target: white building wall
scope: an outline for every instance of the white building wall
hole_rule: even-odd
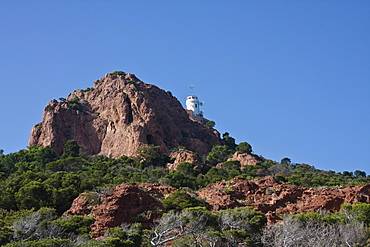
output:
[[[188,96],[186,102],[186,106],[187,110],[191,110],[192,111],[194,116],[200,116],[204,114],[202,113],[204,112],[200,111],[200,105],[204,104],[202,103],[204,102],[199,102],[199,100],[197,96],[193,95],[192,96]]]

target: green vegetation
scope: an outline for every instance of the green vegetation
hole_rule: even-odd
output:
[[[209,128],[214,128],[216,124],[214,121],[209,121],[204,125]]]
[[[84,92],[89,92],[94,90],[94,88],[92,88],[88,87],[88,88],[81,90]]]
[[[115,71],[109,74],[113,75],[126,75],[126,73],[122,71]]]
[[[80,147],[77,143],[77,141],[73,140],[68,140],[65,145],[63,151],[63,153],[60,158],[63,159],[70,157],[79,157],[80,151]]]
[[[73,99],[67,100],[68,105],[68,109],[84,112],[79,97],[75,96]]]
[[[56,108],[54,107],[49,105],[45,107],[45,111],[52,111]]]
[[[191,194],[184,191],[179,190],[172,193],[165,198],[162,202],[163,205],[166,210],[173,210],[180,211],[186,208],[200,206],[207,207],[209,206],[206,202],[199,199],[194,196],[196,195],[191,195]]]
[[[285,217],[283,222],[263,229],[261,241],[263,245],[268,247],[283,246],[369,246],[369,215],[370,205],[365,203],[358,203],[352,206],[350,205],[343,205],[340,211],[332,213],[324,212],[313,212],[292,216],[292,215]]]
[[[244,153],[250,154],[254,151],[252,151],[252,147],[249,143],[245,142],[241,142],[236,148],[237,151]]]
[[[148,232],[148,242],[153,246],[162,246],[167,242],[175,240],[171,245],[174,246],[235,246],[239,243],[248,243],[248,246],[258,246],[258,238],[256,233],[261,231],[266,222],[266,219],[263,213],[257,211],[250,207],[246,207],[233,209],[223,210],[216,212],[211,212],[203,207],[191,207],[178,212],[172,211],[166,214],[165,213],[152,230]]]
[[[247,207],[212,212],[208,210],[209,204],[198,198],[192,190],[198,190],[216,181],[229,180],[238,176],[253,179],[263,176],[273,176],[279,181],[307,187],[362,185],[370,182],[370,178],[365,172],[357,170],[353,172],[345,171],[341,173],[320,170],[307,164],[295,164],[288,158],[284,158],[279,162],[264,159],[252,153],[252,146],[246,142],[236,144],[234,139],[226,132],[223,136],[223,145],[213,147],[205,162],[194,170],[194,164],[186,162],[179,164],[176,170],[170,171],[165,168],[167,163],[172,162],[171,158],[160,153],[159,147],[151,145],[139,149],[136,157],[122,157],[114,159],[103,156],[90,156],[81,154],[81,149],[75,140],[67,141],[61,156],[57,157],[53,149],[46,147],[31,146],[26,150],[4,155],[1,151],[0,161],[0,245],[5,246],[161,246],[171,240],[172,246],[235,246],[239,243],[246,243],[250,246],[282,246],[280,241],[287,233],[307,239],[311,237],[316,242],[325,241],[319,230],[336,239],[337,247],[347,241],[353,247],[356,243],[363,244],[358,246],[365,246],[370,219],[370,208],[368,204],[343,205],[339,212],[331,213],[310,213],[284,218],[284,224],[265,228],[266,219],[262,213]],[[82,216],[60,217],[70,206],[73,200],[81,193],[87,191],[86,195],[90,207],[99,202],[99,195],[120,183],[141,183],[145,182],[170,185],[181,190],[173,192],[162,200],[165,214],[156,223],[151,230],[143,230],[139,224],[133,224],[111,229],[105,233],[104,240],[93,240],[89,234],[90,226],[94,219]],[[257,159],[261,163],[255,166],[249,165],[241,166],[239,161],[226,161],[236,151],[246,153]],[[264,194],[272,194],[277,192],[272,188],[267,188]],[[225,187],[226,194],[233,191]],[[69,103],[80,101],[76,98]],[[188,133],[182,133],[185,139]],[[317,235],[304,235],[310,233]]]
[[[207,155],[206,160],[212,164],[214,165],[218,163],[221,163],[225,161],[229,158],[230,158],[232,154],[232,150],[229,149],[228,146],[224,145],[222,146],[214,146],[209,154]]]

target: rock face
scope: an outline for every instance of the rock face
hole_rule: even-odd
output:
[[[243,153],[238,151],[234,153],[232,157],[227,160],[230,161],[239,161],[241,165],[241,166],[250,165],[260,165],[261,163],[256,158],[249,154],[245,153]]]
[[[180,149],[179,150],[171,153],[170,156],[171,157],[175,159],[173,163],[168,163],[167,165],[167,169],[171,171],[172,170],[176,170],[179,164],[184,162],[188,162],[193,164],[195,167],[199,167],[201,164],[200,160],[199,162],[199,157],[193,152],[188,150]]]
[[[160,147],[162,153],[169,154],[171,149],[183,146],[190,150],[199,153],[203,158],[208,153],[213,145],[221,145],[221,140],[218,132],[190,119],[186,111],[175,97],[153,85],[143,83],[132,74],[113,75],[108,73],[106,76],[94,82],[94,88],[83,90],[77,90],[68,96],[66,100],[59,102],[53,99],[45,108],[42,122],[38,124],[32,129],[29,144],[32,145],[51,146],[59,156],[67,140],[76,140],[82,146],[85,153],[93,155],[105,155],[117,158],[123,155],[134,156],[138,148],[151,144]]]
[[[211,206],[213,210],[217,210],[245,206],[251,206],[264,213],[273,212],[286,214],[287,213],[298,213],[315,211],[320,210],[332,211],[339,210],[342,204],[353,204],[357,202],[361,202],[370,203],[370,184],[362,186],[354,186],[341,189],[332,189],[328,188],[318,189],[307,188],[294,185],[289,185],[282,182],[278,182],[272,177],[265,177],[252,181],[242,178],[237,178],[227,181],[218,182],[208,186],[202,190],[197,192],[198,196],[206,200]]]
[[[164,208],[163,207],[159,199],[176,190],[170,186],[163,186],[156,184],[147,184],[133,185],[121,184],[105,194],[100,196],[93,193],[86,193],[82,194],[74,200],[70,209],[64,213],[64,216],[77,215],[89,215],[95,217],[95,222],[91,225],[91,229],[95,237],[101,237],[108,228],[120,226],[123,223],[130,223],[139,222],[143,224],[143,227],[148,228],[152,224],[154,219],[158,218],[162,214],[158,211]]]
[[[353,186],[341,189],[314,189],[285,184],[286,183],[278,182],[272,177],[264,177],[253,181],[242,178],[237,178],[227,181],[217,182],[195,193],[209,203],[212,210],[218,210],[246,206],[251,206],[260,211],[265,213],[269,224],[283,220],[275,214],[299,213],[321,210],[332,211],[339,210],[342,204],[353,204],[357,202],[361,202],[370,203],[370,184],[362,186]],[[170,186],[162,186],[158,184],[142,183],[144,184],[132,185],[122,184],[109,191],[103,195],[99,196],[93,193],[84,193],[75,199],[70,209],[64,213],[64,216],[77,215],[90,215],[94,217],[96,221],[91,226],[95,237],[101,237],[108,228],[119,226],[123,223],[130,223],[137,222],[142,223],[144,228],[150,228],[154,220],[160,217],[163,211],[161,200],[176,189]]]

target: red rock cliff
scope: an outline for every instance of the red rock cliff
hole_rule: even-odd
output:
[[[169,154],[171,148],[181,146],[198,153],[204,157],[209,152],[212,145],[220,145],[220,138],[218,132],[191,120],[185,110],[177,99],[166,92],[153,85],[144,83],[132,74],[119,75],[107,74],[106,76],[94,82],[94,88],[89,90],[77,90],[68,96],[66,100],[59,102],[55,100],[50,101],[45,108],[42,122],[34,126],[31,132],[29,145],[51,146],[58,154],[62,153],[63,147],[67,140],[75,140],[82,146],[85,153],[93,155],[105,155],[117,158],[123,155],[134,156],[138,148],[150,144],[160,146],[162,153]]]

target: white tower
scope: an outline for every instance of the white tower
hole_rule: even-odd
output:
[[[192,93],[192,95],[188,96],[186,100],[186,106],[187,110],[191,110],[193,112],[193,116],[203,116],[203,114],[204,112],[200,110],[200,105],[201,107],[204,103],[205,102],[200,102],[197,96]],[[192,92],[193,87],[191,86],[190,88]]]

